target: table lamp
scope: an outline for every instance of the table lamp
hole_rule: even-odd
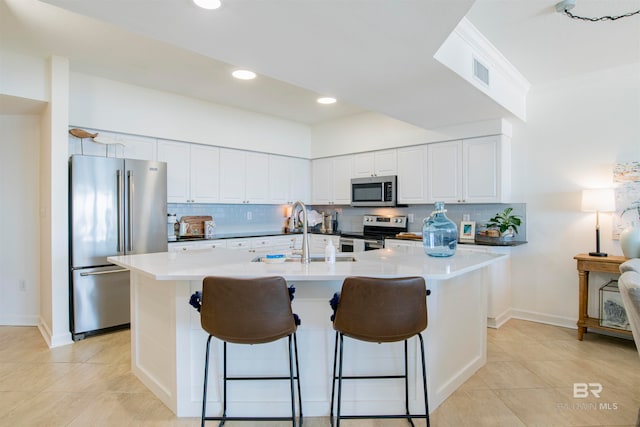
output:
[[[596,212],[596,252],[589,252],[590,256],[606,257],[608,253],[600,252],[600,237],[599,214],[601,212],[611,212],[615,211],[615,206],[614,193],[613,189],[586,189],[582,191],[582,211],[587,212]]]

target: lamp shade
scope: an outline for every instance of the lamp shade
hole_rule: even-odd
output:
[[[581,210],[587,212],[611,212],[615,211],[615,206],[614,189],[586,189],[582,191],[582,203]]]

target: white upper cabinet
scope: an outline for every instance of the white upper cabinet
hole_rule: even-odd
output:
[[[398,193],[397,195],[398,203],[405,204],[421,204],[428,203],[427,188],[427,145],[421,145],[405,148],[397,149],[397,179]]]
[[[397,175],[397,150],[393,149],[389,150],[362,153],[354,155],[353,177],[363,177],[380,176]]]
[[[220,149],[220,184],[221,202],[226,203],[237,203],[241,204],[252,203],[260,204],[267,203],[268,197],[269,158],[267,154],[228,149]]]
[[[463,194],[465,202],[474,203],[508,202],[510,197],[510,144],[507,137],[501,136],[492,136],[463,140],[463,169],[465,173],[463,181]]]
[[[156,160],[157,156],[157,144],[156,139],[147,137],[128,135],[123,136],[116,136],[116,140],[120,141],[122,145],[118,144],[112,145],[112,148],[115,152],[116,157],[121,158],[147,160]]]
[[[428,145],[428,163],[427,172],[428,194],[430,202],[441,201],[452,203],[492,203],[508,201],[510,184],[510,163],[509,142],[505,136],[490,136]]]
[[[191,199],[189,184],[190,186],[190,149],[189,144],[162,140],[158,142],[158,160],[167,163],[167,201],[171,203],[189,203]]]
[[[351,200],[351,178],[353,175],[353,156],[340,156],[336,157],[312,160],[312,183],[313,187],[312,198],[312,204],[350,204]]]
[[[290,191],[289,184],[291,171],[290,170],[289,158],[283,156],[273,155],[269,155],[268,166],[268,186],[269,184],[268,197],[269,203],[276,204],[286,204],[290,202],[289,191]]]
[[[289,192],[288,203],[292,203],[298,200],[308,204],[311,200],[310,196],[311,182],[311,163],[309,159],[295,158],[289,158]]]
[[[160,140],[157,146],[157,156],[159,161],[167,162],[167,202],[172,203],[214,203],[219,201],[219,180],[218,176],[219,160],[219,149],[214,147]]]
[[[191,144],[190,149],[190,186],[191,202],[200,203],[214,203],[219,201],[219,148],[215,147]]]
[[[269,171],[268,155],[263,153],[245,152],[245,163],[246,167],[245,174],[245,193],[246,203],[264,204],[268,202],[268,191],[269,187],[268,183]]]
[[[310,185],[310,161],[305,159],[274,155],[269,155],[269,192],[268,203],[273,204],[290,204],[298,200],[309,203]]]
[[[427,145],[427,177],[428,197],[431,202],[440,201],[447,203],[458,203],[463,202],[462,189],[462,141],[449,141],[451,142],[436,143]]]

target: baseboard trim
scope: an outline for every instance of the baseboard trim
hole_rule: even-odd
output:
[[[512,318],[512,309],[509,308],[499,315],[495,317],[487,317],[487,326],[494,329],[498,329]]]
[[[4,316],[0,317],[0,325],[7,326],[38,326],[39,315],[10,315],[8,316]]]
[[[511,312],[511,317],[522,320],[532,321],[540,323],[563,327],[573,329],[577,329],[577,319],[561,316],[551,315],[543,313],[531,311],[512,309]]]
[[[60,346],[72,344],[73,342],[70,332],[53,335],[48,325],[41,318],[37,325],[37,327],[49,348],[59,347]]]

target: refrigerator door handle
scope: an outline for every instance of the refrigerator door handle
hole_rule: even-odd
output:
[[[127,224],[128,236],[127,240],[128,244],[128,251],[130,254],[133,250],[133,244],[132,240],[133,232],[133,223],[132,219],[133,217],[132,198],[133,184],[132,186],[133,178],[133,174],[131,170],[127,170],[127,186],[128,184],[127,193],[127,211],[128,209],[127,217],[128,219]]]
[[[84,277],[89,276],[93,276],[109,274],[125,272],[130,271],[127,269],[117,269],[115,270],[102,271],[94,272],[86,272],[80,273],[80,276]]]
[[[116,173],[117,179],[117,252],[120,253],[124,252],[124,248],[122,242],[123,238],[122,215],[122,176],[121,171],[119,168]]]

